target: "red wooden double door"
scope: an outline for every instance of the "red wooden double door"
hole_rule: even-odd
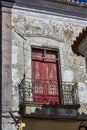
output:
[[[60,104],[60,99],[59,82],[59,70],[58,61],[59,63],[58,55],[58,51],[57,51],[50,49],[50,50],[43,48],[45,49],[39,48],[32,48],[32,70],[33,86],[33,97],[35,102],[49,103]]]

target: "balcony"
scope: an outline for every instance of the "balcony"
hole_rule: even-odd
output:
[[[34,101],[39,103],[52,104],[52,103],[55,104],[70,105],[75,105],[79,104],[78,88],[78,84],[73,82],[62,82],[59,92],[61,94],[58,94],[58,88],[57,88],[58,86],[56,81],[45,81],[37,79],[36,80],[34,79],[23,79],[19,85],[19,99],[20,103],[23,102],[34,102]]]
[[[80,107],[79,102],[78,89],[78,85],[77,83],[69,82],[62,82],[61,86],[59,91],[57,91],[58,87],[58,83],[55,81],[45,81],[37,79],[38,80],[30,79],[25,79],[25,78],[20,82],[19,87],[19,97],[20,113],[24,115],[28,115],[30,117],[35,117],[40,118],[38,117],[49,118],[63,118],[70,117],[68,118],[75,117],[76,117],[78,113],[78,108]],[[50,89],[49,87],[50,85]],[[45,94],[45,96],[43,95]],[[45,89],[44,88],[45,86]],[[45,90],[45,93],[44,92]]]

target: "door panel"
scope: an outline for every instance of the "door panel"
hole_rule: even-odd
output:
[[[60,103],[59,94],[59,84],[58,80],[59,82],[58,66],[58,61],[56,59],[57,57],[55,52],[53,51],[48,51],[44,53],[44,50],[41,50],[35,49],[35,52],[33,48],[33,50],[32,57],[33,55],[32,62],[32,74],[33,82],[33,86],[34,92],[33,90],[34,96],[34,101],[38,102],[49,103],[55,103],[59,104]]]

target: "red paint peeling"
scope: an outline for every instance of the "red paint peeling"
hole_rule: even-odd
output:
[[[51,103],[55,103],[60,104],[59,93],[59,86],[58,82],[59,78],[58,69],[57,52],[52,50],[46,50],[46,51],[43,49],[33,49],[32,52],[32,75],[34,82],[33,86],[34,90],[33,93],[34,91],[34,101],[36,102]]]

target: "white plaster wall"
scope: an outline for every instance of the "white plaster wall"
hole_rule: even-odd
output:
[[[31,70],[31,45],[40,46],[51,48],[59,48],[60,52],[61,73],[61,74],[63,82],[64,81],[75,82],[80,82],[78,83],[79,87],[79,96],[81,105],[82,105],[87,102],[86,90],[87,84],[87,78],[86,74],[85,63],[84,58],[80,57],[78,57],[74,54],[73,53],[71,49],[71,45],[75,39],[78,35],[81,30],[85,27],[87,23],[86,21],[78,20],[71,18],[62,17],[55,15],[48,14],[35,12],[31,11],[22,11],[15,9],[13,9],[13,19],[12,17],[13,25],[13,34],[12,53],[12,72],[13,92],[13,99],[14,103],[13,105],[14,109],[17,109],[18,105],[18,93],[17,84],[22,80],[24,72],[25,70],[26,76],[27,78],[31,78],[32,73]],[[80,108],[80,112],[84,111],[84,110],[83,106],[81,110]],[[24,36],[24,40],[23,38]],[[25,60],[25,64],[24,62]]]

